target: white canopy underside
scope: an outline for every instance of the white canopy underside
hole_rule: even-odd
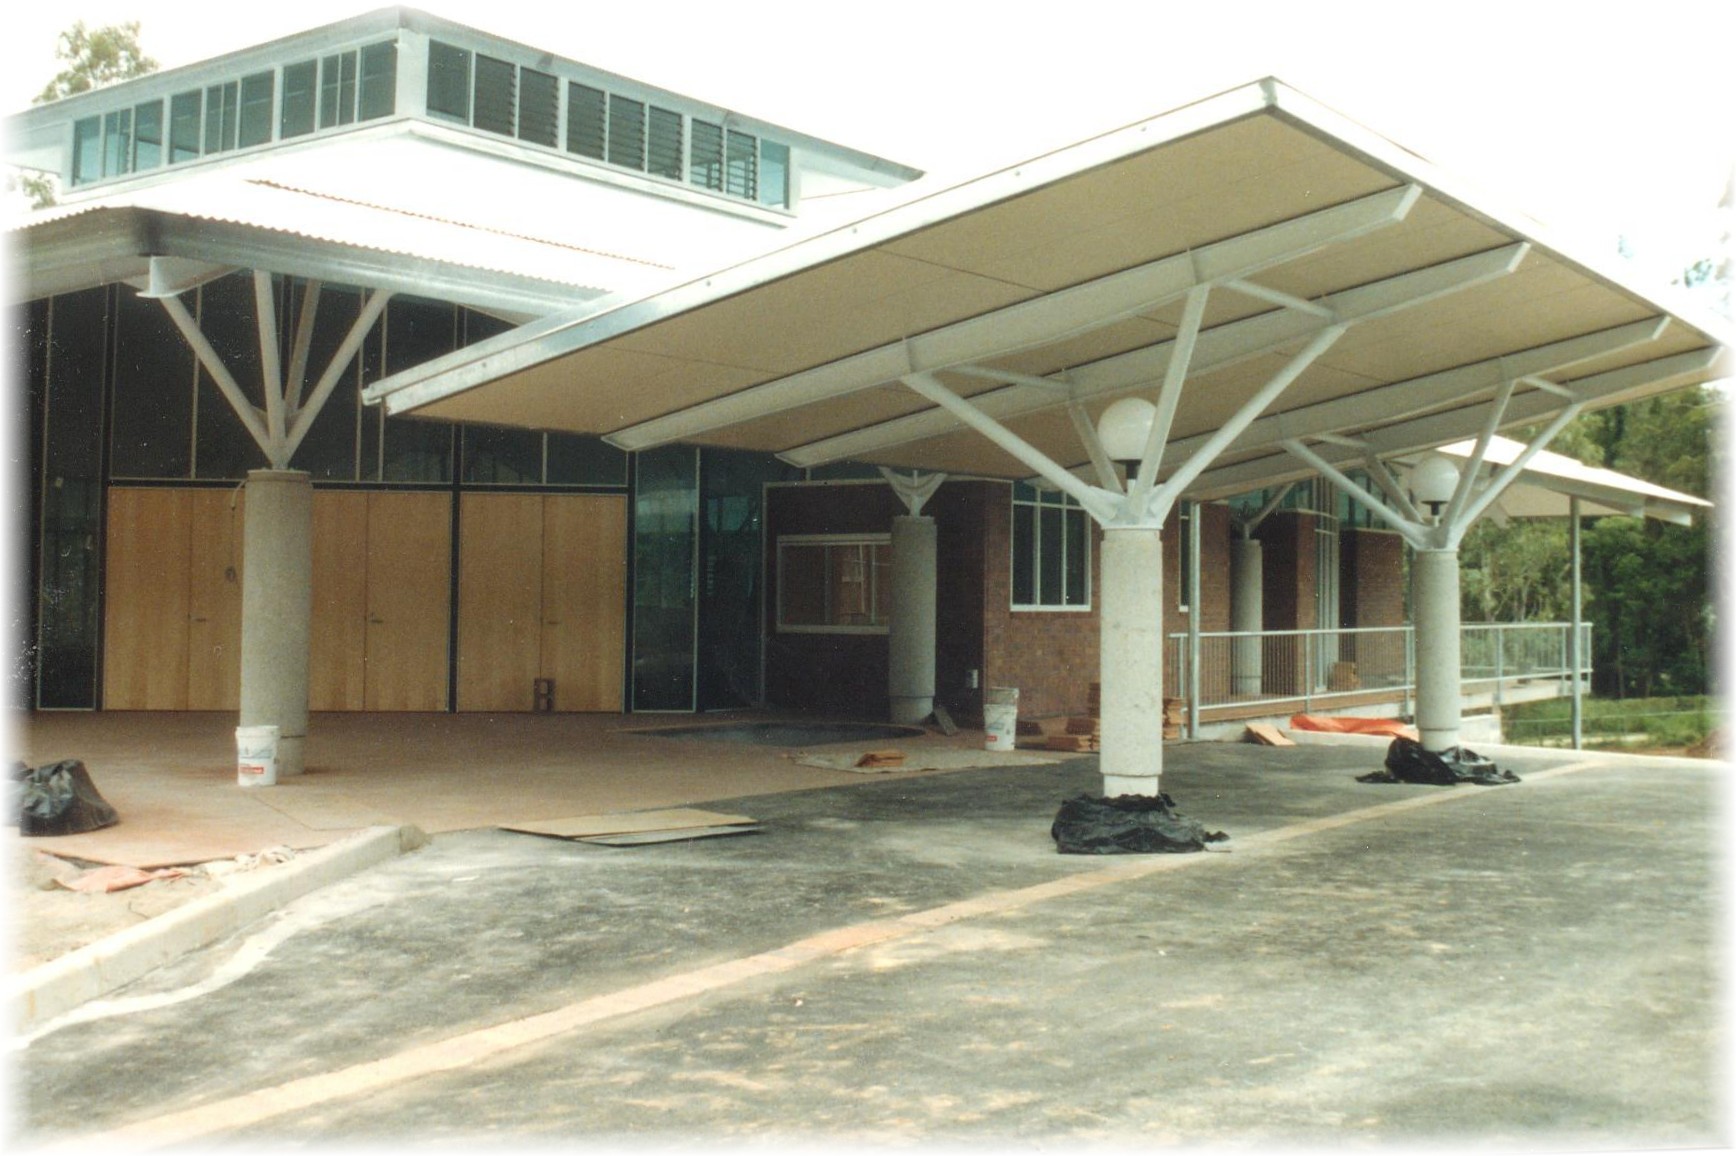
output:
[[[1532,425],[1573,402],[1612,405],[1721,376],[1714,323],[1662,305],[1600,261],[1569,257],[1518,214],[1498,212],[1419,159],[1273,81],[1264,81],[948,189],[913,185],[893,207],[697,279],[677,279],[652,294],[619,294],[544,319],[383,381],[368,392],[390,412],[598,434],[629,450],[677,441],[769,451],[803,467],[844,460],[976,476],[1029,478],[1032,468],[901,382],[926,373],[1056,462],[1084,474],[1090,468],[1076,422],[1129,393],[1159,399],[1172,359],[1186,367],[1159,476],[1166,476],[1330,326],[1346,328],[1187,488],[1188,497],[1216,499],[1313,474],[1281,445],[1294,440],[1346,468],[1476,436],[1503,384],[1517,381],[1501,427]],[[1183,311],[1205,289],[1196,341]]]

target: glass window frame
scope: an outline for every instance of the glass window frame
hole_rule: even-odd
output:
[[[1041,490],[1019,482],[1013,487],[1009,527],[1009,609],[1016,612],[1088,613],[1092,611],[1093,547],[1089,514],[1065,492]],[[1031,601],[1018,600],[1021,549],[1029,553]],[[1051,601],[1043,583],[1046,570],[1059,574],[1061,585],[1058,600]],[[1060,554],[1047,559],[1044,552],[1050,548],[1044,530],[1046,524],[1056,528],[1046,535]],[[1021,511],[1027,511],[1029,526],[1020,532]],[[1080,601],[1067,600],[1076,592]],[[1081,556],[1073,558],[1075,547]]]
[[[838,534],[779,534],[776,543],[776,566],[775,631],[782,634],[832,634],[885,635],[889,633],[891,580],[891,533],[842,533]],[[792,569],[790,553],[799,550],[821,550],[822,614],[825,622],[791,622],[786,614]],[[833,621],[836,611],[832,603],[836,562],[852,551],[860,555],[865,549],[867,553],[863,582],[867,587],[864,600],[869,618],[867,623],[847,623]]]

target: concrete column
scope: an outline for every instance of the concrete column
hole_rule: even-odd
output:
[[[1460,745],[1461,691],[1460,590],[1459,562],[1457,549],[1418,550],[1413,557],[1413,610],[1416,656],[1416,720],[1420,742],[1427,751],[1441,753]]]
[[[935,686],[937,529],[932,516],[898,516],[894,518],[891,539],[892,568],[891,611],[888,640],[889,658],[888,684],[891,722],[903,724],[918,724],[933,713]]]
[[[1162,764],[1163,650],[1162,545],[1159,527],[1110,527],[1104,529],[1101,556],[1100,668],[1101,700],[1101,768],[1104,797],[1158,795]]]
[[[1263,629],[1263,547],[1259,539],[1236,537],[1231,542],[1231,631],[1257,635]],[[1262,640],[1256,636],[1234,639],[1232,650],[1232,692],[1237,695],[1257,696],[1262,692],[1263,674]]]
[[[298,775],[304,770],[304,748],[308,728],[309,666],[312,580],[312,488],[310,475],[301,471],[260,470],[249,472],[246,485],[239,726],[277,725],[281,730],[276,764],[278,777]]]

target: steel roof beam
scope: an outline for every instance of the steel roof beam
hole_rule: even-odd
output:
[[[1322,458],[1340,466],[1350,465],[1365,454],[1386,458],[1424,451],[1475,436],[1486,417],[1479,405],[1469,405],[1390,425],[1368,435],[1366,449],[1355,450],[1326,446],[1315,448]],[[1678,381],[1693,378],[1714,366],[1719,350],[1711,349],[1676,354],[1576,380],[1570,385],[1578,400],[1587,405],[1619,404],[1671,388]],[[1201,474],[1187,494],[1199,500],[1227,497],[1311,476],[1313,471],[1287,458],[1280,445],[1283,440],[1303,440],[1300,434],[1294,439],[1280,439],[1269,448],[1279,451]],[[1535,390],[1513,397],[1502,420],[1504,429],[1548,420],[1562,409],[1562,398]]]
[[[1235,279],[1307,256],[1328,246],[1402,221],[1421,194],[1419,186],[1403,186],[1059,290],[878,347],[619,430],[604,439],[622,449],[637,450],[692,437],[897,380],[911,373],[931,373],[1037,347],[1097,329],[1173,301],[1198,285]]]
[[[1528,249],[1518,243],[1321,297],[1317,304],[1345,322],[1367,321],[1513,271]],[[1329,326],[1312,314],[1280,309],[1215,327],[1200,334],[1190,363],[1195,374],[1205,373],[1312,338]],[[946,412],[931,409],[785,450],[777,456],[793,465],[809,467],[866,455],[954,431],[959,425]],[[1123,395],[1166,376],[1175,342],[1166,342],[1109,357],[1068,371],[1074,401]],[[1052,392],[1016,385],[972,396],[973,405],[1003,421],[1060,405]],[[1205,440],[1200,437],[1170,443],[1163,465],[1185,457],[1192,450],[1177,451],[1178,444]],[[1365,400],[1351,408],[1364,421],[1369,413]],[[1279,418],[1261,418],[1252,429]]]

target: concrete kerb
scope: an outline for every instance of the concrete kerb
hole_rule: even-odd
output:
[[[25,1034],[91,1000],[107,994],[186,953],[215,942],[297,898],[427,843],[427,836],[416,826],[369,827],[262,873],[227,878],[221,891],[192,901],[16,976],[9,982],[15,1033]]]

